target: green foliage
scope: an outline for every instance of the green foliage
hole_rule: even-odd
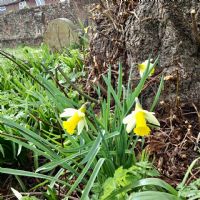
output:
[[[200,199],[200,179],[196,179],[198,180],[192,182],[187,186],[186,186],[179,191],[180,194],[178,195],[185,198],[189,200],[195,200]]]
[[[22,197],[22,199],[20,200],[37,200],[39,199],[33,196],[32,197],[26,196],[27,197]]]
[[[187,186],[186,182],[189,178],[189,176],[193,168],[194,169],[199,170],[199,163],[200,157],[196,159],[191,163],[191,164],[188,169],[185,175],[183,180],[182,181],[178,186],[177,188],[179,192],[179,196],[185,198],[189,200],[195,200],[200,199],[200,178],[193,181],[189,184]],[[192,176],[194,175],[192,174],[191,174]]]
[[[130,197],[126,199],[131,200],[153,200],[151,199],[157,200],[161,200],[159,199],[166,200],[182,200],[174,195],[163,192],[155,191],[143,191],[145,192],[140,192],[134,193],[129,196]]]
[[[34,164],[30,168],[34,171],[30,171],[23,169],[9,168],[5,165],[0,165],[0,173],[6,174],[15,175],[23,190],[25,190],[23,180],[19,179],[20,176],[32,177],[45,180],[34,187],[36,189],[44,186],[48,189],[44,195],[47,199],[53,200],[59,199],[56,193],[55,189],[57,185],[62,186],[65,190],[65,198],[72,198],[75,192],[81,200],[90,199],[97,200],[102,195],[101,199],[123,199],[127,198],[132,199],[147,199],[148,195],[153,198],[157,195],[161,198],[176,199],[178,195],[177,191],[168,184],[159,179],[148,177],[154,177],[159,176],[157,172],[148,161],[148,156],[143,152],[140,157],[139,162],[135,154],[136,143],[138,149],[143,149],[144,140],[134,135],[133,133],[127,134],[124,126],[122,122],[124,117],[132,111],[134,106],[135,98],[139,96],[147,78],[153,67],[157,65],[158,60],[157,58],[153,66],[148,66],[136,88],[132,89],[130,86],[130,81],[123,86],[123,77],[122,66],[119,64],[118,79],[115,88],[112,84],[112,78],[111,69],[108,70],[108,74],[104,75],[103,78],[107,93],[106,98],[101,93],[100,85],[95,88],[98,95],[95,99],[82,91],[81,86],[74,84],[79,78],[85,74],[83,66],[83,61],[85,52],[81,53],[79,49],[70,49],[62,54],[51,54],[45,46],[38,50],[25,47],[23,56],[17,59],[1,52],[10,61],[4,61],[0,68],[1,75],[0,90],[1,105],[0,110],[0,157],[2,164],[7,158],[9,162],[14,159],[26,165],[27,161],[22,155],[26,155],[26,152],[32,152],[32,160]],[[79,108],[82,103],[88,101],[95,103],[86,111],[86,120],[89,127],[89,131],[83,130],[80,136],[76,135],[71,135],[64,131],[62,127],[62,121],[59,116],[65,108]],[[161,82],[154,100],[152,100],[152,105],[148,106],[152,111],[155,107],[163,87],[163,77],[161,77]],[[129,79],[131,81],[131,72]],[[95,109],[99,109],[97,113]]]
[[[46,190],[48,191],[44,193],[45,198],[48,200],[58,200],[58,195],[57,197],[56,191],[53,187],[52,190],[50,187],[46,187],[49,188]]]
[[[45,86],[27,76],[27,72],[30,72],[33,77],[37,77],[42,81],[41,79],[51,82],[51,75],[55,77],[56,71],[56,66],[59,65],[69,74],[74,81],[84,74],[80,71],[83,67],[82,55],[78,49],[70,49],[69,53],[57,54],[51,54],[45,45],[39,49],[35,49],[27,47],[21,47],[14,51],[12,51],[17,58],[17,60],[12,56],[10,60],[1,58],[0,63],[0,112],[1,116],[11,119],[32,129],[33,130],[38,131],[46,137],[50,137],[50,135],[55,134],[55,140],[58,140],[57,132],[59,129],[59,123],[55,116],[55,111],[52,105],[52,100],[48,98],[47,87],[56,87],[54,82],[52,86],[47,85],[47,81]],[[70,86],[64,83],[64,79],[59,81],[64,85],[61,87],[66,87],[66,94],[77,102],[79,94],[74,91],[72,91]],[[12,149],[13,143],[7,143],[6,146],[2,139],[0,150],[2,157],[4,152],[3,148]],[[70,63],[64,60],[64,58],[70,60]],[[12,58],[18,64],[13,64]],[[12,154],[17,154],[13,152]]]
[[[65,64],[71,69],[75,68],[76,70],[77,71],[82,70],[83,66],[83,58],[84,60],[83,53],[82,55],[78,49],[69,49],[67,53],[68,56],[64,55],[60,55],[60,62],[64,62],[62,63]]]
[[[83,70],[83,57],[81,53],[78,49],[70,49],[67,53],[59,54],[52,54],[44,45],[41,48],[37,49],[26,47],[21,47],[14,51],[10,50],[16,57],[5,54],[10,59],[2,58],[1,56],[0,63],[0,116],[4,116],[6,118],[16,122],[25,127],[34,131],[55,145],[61,146],[61,142],[65,142],[61,135],[62,130],[60,126],[60,123],[55,114],[58,113],[57,116],[65,107],[72,106],[65,101],[65,95],[57,89],[55,82],[51,79],[57,76],[61,77],[55,69],[58,65],[75,81],[85,73],[79,70]],[[33,162],[35,170],[39,165],[39,159],[42,154],[37,152],[33,142],[21,137],[19,133],[11,128],[3,126],[0,122],[0,167],[4,167],[9,166],[14,168],[23,169],[32,168]],[[74,102],[78,101],[79,94],[71,90],[71,86],[65,83],[64,79],[60,78],[60,82],[66,89],[66,93]],[[33,159],[30,163],[30,148],[33,153]],[[68,56],[71,61],[70,63],[62,59]],[[58,105],[56,108],[52,106],[55,99]],[[54,98],[49,97],[50,93],[54,94]],[[37,82],[33,77],[37,77]],[[28,75],[30,73],[33,78]],[[60,107],[60,111],[56,110]]]
[[[123,167],[118,168],[115,172],[114,175],[114,177],[109,177],[105,182],[103,185],[103,188],[104,192],[102,196],[101,197],[102,200],[106,199],[114,190],[122,188],[128,186],[128,185],[147,177],[155,177],[159,175],[159,174],[148,161],[140,161],[142,162],[138,162],[134,165],[127,169],[123,169]],[[127,199],[127,192],[129,191],[126,191],[126,193],[121,193],[115,197],[113,197],[113,200],[116,199]]]
[[[8,76],[3,76],[9,78],[8,85],[2,85],[2,91],[4,92],[11,89],[11,83],[14,87],[13,95],[18,94],[13,105],[5,104],[1,110],[3,118],[1,118],[2,130],[6,130],[1,136],[3,140],[8,139],[13,142],[17,142],[19,145],[34,151],[35,157],[42,155],[53,162],[61,161],[63,156],[71,156],[74,158],[73,154],[64,153],[64,149],[60,148],[59,138],[56,133],[60,128],[58,115],[67,107],[71,107],[77,103],[75,102],[65,96],[59,89],[55,87],[55,83],[48,78],[45,74],[49,66],[45,67],[45,70],[40,68],[42,67],[37,64],[42,62],[41,56],[37,52],[34,54],[27,48],[25,49],[27,61],[23,61],[14,59],[8,56],[8,58],[16,64],[16,68],[19,75],[18,76],[9,76],[2,67],[2,71]],[[94,126],[90,127],[94,131],[92,138],[88,137],[87,133],[83,133],[81,139],[84,145],[79,146],[79,138],[65,137],[68,142],[70,149],[78,148],[75,152],[77,158],[79,149],[80,148],[85,150],[86,155],[81,164],[88,163],[84,168],[82,165],[82,174],[77,173],[75,169],[68,164],[67,163],[67,168],[75,175],[79,174],[79,178],[70,189],[68,193],[69,195],[76,188],[83,178],[96,159],[97,154],[99,160],[103,154],[107,159],[103,170],[108,172],[103,179],[104,180],[109,176],[113,175],[115,167],[119,167],[120,162],[110,167],[112,157],[109,152],[111,149],[104,136],[105,132],[109,137],[109,133],[117,132],[119,134],[117,126],[113,130],[113,125],[108,125],[108,121],[104,123],[96,119],[94,112],[91,109],[90,114],[91,120],[94,120]],[[108,78],[104,77],[105,81],[108,86],[108,97],[112,94],[118,106],[121,106],[120,101],[122,92],[118,91],[117,94],[112,87],[109,74]],[[119,116],[116,122],[120,126],[123,115],[122,111],[115,116]],[[50,54],[49,59],[45,59],[48,66],[54,60]],[[111,115],[109,118],[109,106],[106,109],[106,119],[111,119]],[[22,126],[23,124],[27,127],[25,128],[13,122],[13,120],[19,122]],[[100,136],[96,138],[97,143],[93,142],[92,141],[96,134]],[[122,77],[121,66],[119,81],[122,82]],[[101,140],[103,145],[103,146],[99,155]],[[87,146],[91,143],[91,147],[90,151]],[[108,100],[107,104],[110,105],[110,99],[106,99]],[[122,85],[117,88],[121,91]],[[110,143],[112,136],[107,140]],[[77,165],[76,159],[72,161]],[[21,141],[20,137],[26,140],[25,141]],[[36,168],[40,163],[35,163]],[[34,69],[30,72],[30,66]],[[104,119],[104,113],[100,118]],[[13,116],[13,107],[14,107],[15,112]],[[1,152],[4,152],[1,145]],[[106,131],[101,131],[103,127]],[[52,125],[48,122],[53,121]],[[27,145],[26,141],[30,144],[33,145]],[[110,121],[112,123],[116,118]],[[53,168],[59,165],[55,164]],[[77,51],[70,51],[75,52],[77,56]],[[5,103],[9,100],[6,98]],[[25,102],[21,100],[25,98]],[[21,103],[25,103],[23,107]],[[7,109],[3,108],[7,105]],[[61,77],[62,73],[58,76]],[[63,72],[67,72],[64,69]],[[27,91],[27,85],[29,89]],[[13,117],[9,115],[11,113]]]
[[[104,80],[107,87],[107,98],[102,100],[101,107],[101,111],[98,118],[91,107],[87,113],[88,117],[87,121],[90,128],[88,132],[84,131],[80,137],[73,137],[62,131],[59,135],[63,137],[64,141],[61,145],[57,136],[56,138],[56,132],[61,131],[59,125],[61,123],[59,115],[65,107],[77,107],[77,102],[73,101],[66,96],[55,85],[55,81],[49,79],[42,73],[38,74],[36,70],[31,72],[27,71],[28,65],[24,62],[19,61],[17,65],[24,76],[30,76],[36,85],[40,88],[41,92],[36,97],[37,91],[29,93],[27,103],[27,114],[34,116],[38,115],[38,110],[40,104],[36,104],[35,110],[37,110],[37,113],[33,112],[29,103],[34,101],[29,99],[33,94],[35,106],[35,101],[42,101],[45,110],[51,112],[50,116],[54,119],[52,126],[57,128],[48,127],[44,128],[44,122],[46,121],[45,125],[49,125],[50,118],[44,115],[44,110],[39,112],[42,124],[40,126],[31,124],[36,120],[30,123],[25,122],[26,128],[14,122],[12,118],[0,117],[0,121],[4,128],[10,127],[6,134],[2,134],[1,137],[16,143],[34,152],[35,157],[42,156],[45,158],[47,163],[41,166],[37,159],[35,163],[35,169],[37,173],[27,172],[20,170],[1,168],[0,172],[14,174],[19,176],[22,175],[40,178],[44,178],[52,182],[64,183],[58,179],[64,171],[58,175],[56,179],[51,176],[51,171],[59,166],[64,169],[69,171],[71,179],[75,178],[76,181],[71,185],[66,195],[68,198],[77,189],[80,183],[86,183],[88,174],[90,178],[82,195],[82,199],[87,198],[96,178],[101,185],[109,177],[113,176],[116,169],[122,166],[127,169],[135,164],[135,170],[143,169],[137,164],[136,166],[136,159],[134,155],[134,149],[138,138],[133,135],[128,136],[122,124],[123,117],[129,113],[133,106],[135,97],[139,95],[151,69],[147,69],[139,84],[133,92],[125,88],[122,84],[122,68],[120,64],[119,69],[118,88],[115,90],[111,84],[111,71],[109,70],[108,76],[104,76]],[[63,74],[67,71],[58,69],[60,73],[58,78],[63,76],[70,86],[69,78]],[[111,103],[114,99],[115,105],[114,110],[110,112]],[[93,100],[90,96],[84,95],[85,99]],[[28,90],[24,89],[21,95],[26,94]],[[29,59],[29,63],[33,63],[33,60]],[[99,92],[99,99],[102,97]],[[149,169],[148,177],[151,174]],[[93,169],[91,174],[88,172]],[[66,182],[64,185],[69,186]],[[44,172],[50,175],[43,174]],[[46,102],[43,101],[45,97]],[[34,67],[38,69],[39,67]]]

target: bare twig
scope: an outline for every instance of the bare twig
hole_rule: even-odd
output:
[[[199,124],[200,126],[200,113],[197,108],[195,104],[193,102],[192,104],[195,110],[198,117]]]

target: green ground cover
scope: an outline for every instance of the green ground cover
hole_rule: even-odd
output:
[[[124,85],[123,76],[123,68],[119,64],[117,87],[113,88],[111,69],[103,77],[107,92],[107,96],[103,95],[100,87],[94,85],[95,96],[89,96],[83,89],[85,84],[81,82],[87,75],[84,64],[85,51],[76,48],[72,48],[62,53],[52,54],[44,45],[39,48],[22,47],[12,50],[7,50],[10,54],[1,51],[0,66],[0,176],[1,187],[0,192],[0,198],[5,199],[15,195],[19,199],[48,199],[52,200],[61,199],[91,199],[96,200],[103,199],[138,199],[142,200],[159,199],[168,200],[181,199],[200,199],[199,179],[186,186],[186,181],[189,177],[192,169],[196,167],[198,159],[194,160],[178,187],[174,188],[160,178],[158,173],[144,148],[144,135],[148,133],[143,130],[154,130],[160,127],[146,123],[152,120],[146,111],[145,115],[143,110],[136,101],[139,96],[146,81],[159,60],[157,58],[153,64],[148,63],[136,88],[130,88],[130,78]],[[163,77],[160,77],[160,85],[156,95],[148,109],[152,112],[156,106],[163,87]],[[123,123],[126,116],[130,115],[135,110],[135,114],[127,123]],[[132,127],[131,131],[127,131],[128,124]],[[86,109],[80,109],[82,105],[86,105]],[[65,114],[64,109],[68,109]],[[132,124],[134,120],[136,125]],[[77,134],[79,129],[81,133]]]

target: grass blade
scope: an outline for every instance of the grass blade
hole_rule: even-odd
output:
[[[197,162],[200,160],[200,157],[199,157],[193,161],[189,167],[186,173],[185,174],[185,175],[182,181],[178,186],[178,188],[181,188],[179,189],[183,188],[189,176],[189,175]]]
[[[82,151],[77,153],[70,155],[72,156],[69,156],[66,158],[61,159],[52,161],[40,167],[35,171],[37,172],[42,171],[46,172],[51,170],[59,165],[61,165],[68,162],[77,157],[81,155],[83,155],[89,151]]]
[[[0,151],[4,159],[5,155],[4,150],[1,144],[0,145]],[[0,132],[0,134],[1,134],[1,133]]]
[[[54,177],[57,179],[63,174],[64,170],[65,169],[60,169]],[[55,180],[52,180],[49,186],[52,190],[56,182]]]
[[[120,94],[117,95],[111,83],[111,70],[109,66],[109,68],[108,77],[102,76],[105,83],[106,83],[108,91],[108,93],[111,93],[114,99],[116,104],[121,111],[122,111],[122,107],[121,105],[120,98],[117,96]]]
[[[123,87],[122,78],[122,65],[123,64],[119,63],[118,78],[118,85],[117,94],[119,101],[121,99],[122,91],[122,85]]]
[[[56,156],[55,152],[50,149],[50,147],[55,148],[55,145],[53,145],[46,140],[44,139],[40,136],[32,131],[25,128],[21,126],[15,122],[12,121],[12,120],[1,117],[0,118],[0,122],[4,124],[17,130],[19,130],[19,133],[30,142],[32,143],[41,150],[42,150],[53,157],[57,157]]]
[[[164,76],[162,76],[160,82],[158,90],[155,97],[152,105],[150,109],[151,113],[152,112],[157,104],[158,101],[162,90],[164,85]]]
[[[96,148],[92,155],[91,156],[90,160],[89,160],[79,176],[75,182],[71,187],[66,196],[68,196],[76,189],[78,185],[82,180],[83,178],[90,168],[97,154],[100,149],[101,148]]]
[[[85,164],[87,161],[88,163],[88,161],[96,150],[97,149],[98,149],[101,143],[102,139],[101,135],[99,134],[95,141],[94,142],[92,146],[93,147],[91,147],[89,152],[86,156],[81,162],[81,164]]]
[[[97,176],[99,171],[105,160],[104,158],[101,158],[97,163],[91,176],[90,177],[90,178],[85,188],[81,197],[81,200],[85,200],[87,198],[90,191],[92,187]]]
[[[31,177],[45,179],[51,181],[55,181],[64,185],[69,186],[69,184],[64,181],[59,180],[54,177],[53,177],[46,175],[41,174],[27,171],[14,169],[6,168],[4,168],[0,167],[0,173],[12,175],[16,175],[20,176]]]

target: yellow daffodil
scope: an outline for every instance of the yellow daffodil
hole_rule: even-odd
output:
[[[69,119],[68,120],[63,122],[63,128],[70,134],[74,134],[76,128],[77,126],[78,132],[78,136],[82,131],[85,126],[87,131],[88,130],[87,121],[86,123],[85,115],[87,103],[85,103],[78,109],[70,108],[64,109],[64,112],[59,116],[62,117],[69,117]]]
[[[138,98],[136,98],[136,104],[135,109],[132,113],[128,115],[123,119],[123,123],[127,125],[126,128],[126,130],[129,134],[133,129],[133,131],[136,135],[143,136],[147,136],[149,135],[151,130],[150,129],[148,125],[147,126],[147,121],[151,124],[156,126],[160,126],[160,124],[159,122],[154,115],[155,113],[147,111],[148,110],[143,110],[143,109],[139,102]]]
[[[139,72],[140,74],[141,79],[148,65],[148,60],[145,60],[143,63],[139,64],[138,65]],[[155,70],[153,67],[149,75],[150,76],[152,76]],[[154,64],[150,62],[152,62],[152,58],[150,61],[149,68],[150,69],[153,65]]]
[[[86,33],[88,33],[88,28],[89,30],[90,26],[88,26],[84,28],[84,33],[88,34]]]

